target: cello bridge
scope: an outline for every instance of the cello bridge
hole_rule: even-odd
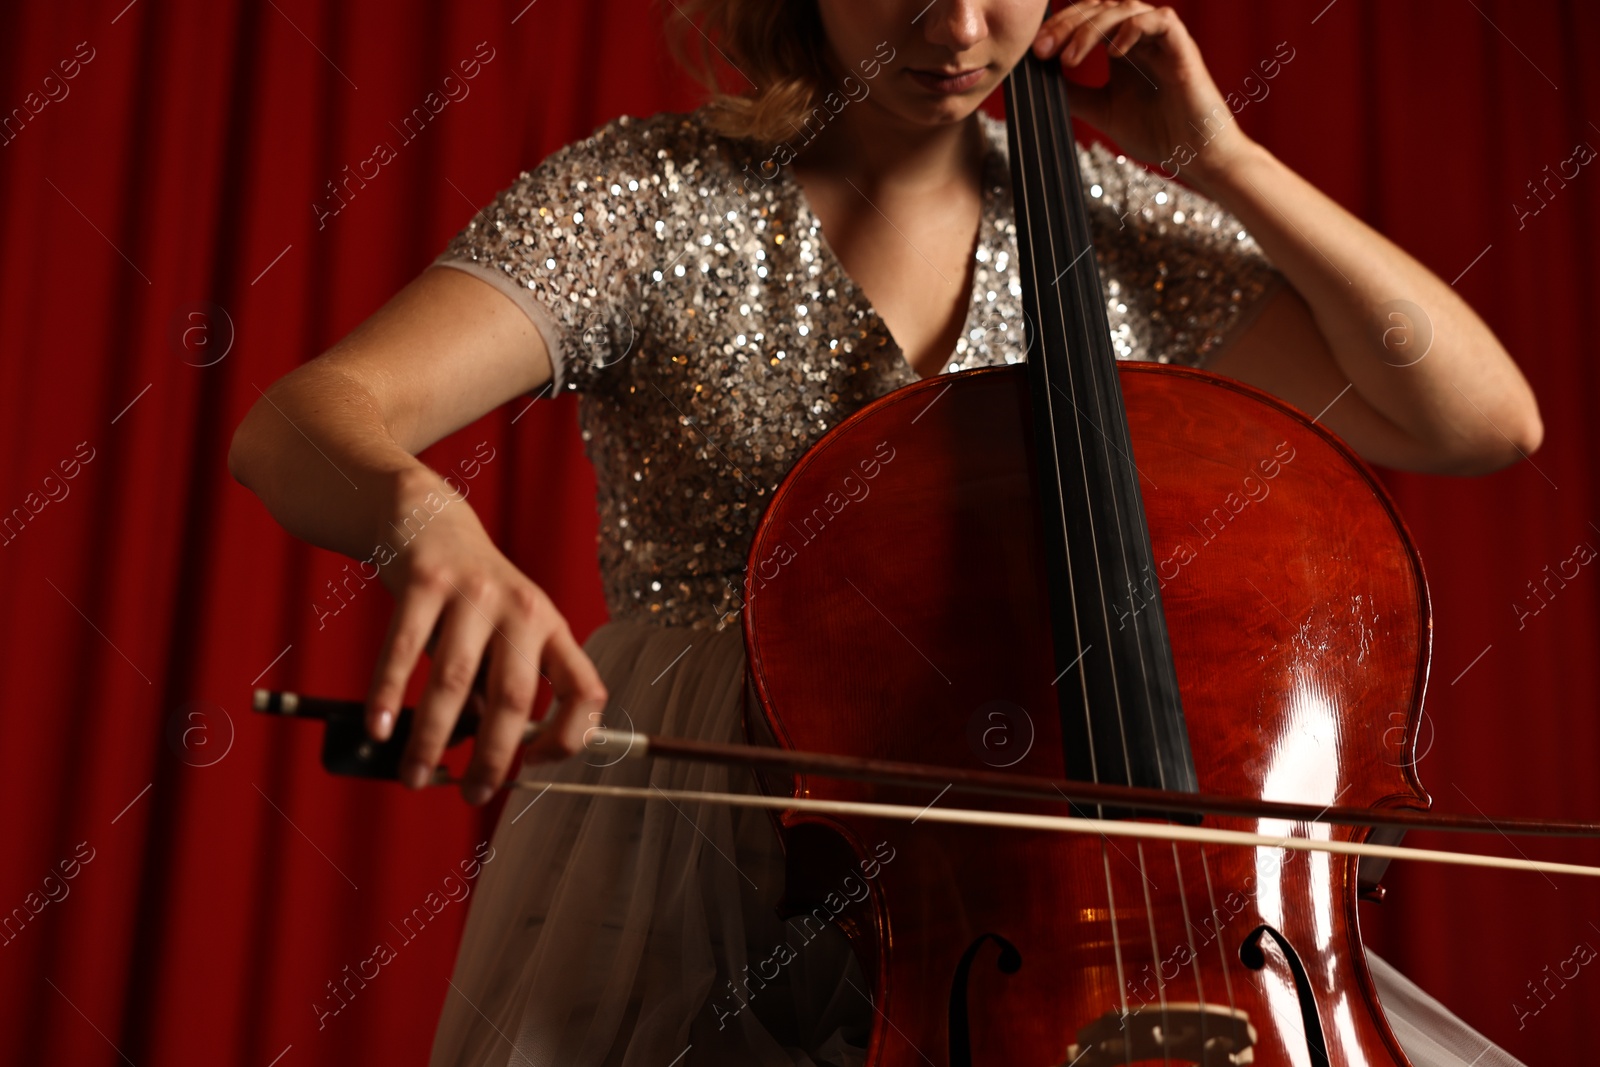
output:
[[[1192,1064],[1202,1067],[1235,1067],[1253,1062],[1256,1033],[1245,1011],[1195,1003],[1169,1003],[1165,1007],[1149,1006],[1126,1014],[1108,1013],[1078,1031],[1076,1043],[1069,1047],[1067,1063],[1077,1067],[1113,1067],[1145,1061]]]

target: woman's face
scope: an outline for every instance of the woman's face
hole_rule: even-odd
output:
[[[1044,17],[1047,0],[816,0],[838,73],[868,83],[870,100],[893,116],[911,125],[934,126],[960,121],[972,113],[1030,48]]]

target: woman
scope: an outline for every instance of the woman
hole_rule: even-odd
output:
[[[433,657],[403,775],[420,788],[469,699],[484,716],[462,793],[480,805],[505,781],[541,678],[559,702],[550,729],[529,750],[529,775],[669,788],[752,789],[748,777],[720,768],[618,764],[592,755],[543,768],[531,764],[575,752],[592,721],[718,740],[739,737],[744,661],[737,620],[745,551],[768,494],[796,458],[838,419],[892,388],[948,369],[1015,361],[1024,355],[1003,130],[976,109],[1029,48],[1072,69],[1100,47],[1113,59],[1109,84],[1073,92],[1076,111],[1132,155],[1183,179],[1197,194],[1102,149],[1081,152],[1119,355],[1188,362],[1253,383],[1318,416],[1369,460],[1395,468],[1461,474],[1493,471],[1537,449],[1542,427],[1527,383],[1487,328],[1447,285],[1286,168],[1239,129],[1177,16],[1136,0],[1080,2],[1045,18],[1047,0],[705,0],[679,6],[750,85],[694,113],[612,123],[521,177],[460,233],[437,262],[328,353],[277,382],[239,428],[229,464],[290,532],[362,559],[387,525],[428,509],[427,531],[381,569],[397,605],[369,696],[369,729],[384,738],[423,648]],[[836,933],[809,939],[755,995],[738,977],[788,944],[789,930],[772,916],[783,868],[766,815],[554,795],[508,803],[472,910],[431,1060],[435,1064],[856,1064],[872,1015],[859,971]],[[515,396],[550,388],[581,391],[580,418],[600,489],[602,567],[611,619],[580,648],[549,598],[510,563],[417,452]],[[1391,1019],[1417,1063],[1513,1063],[1375,960]]]

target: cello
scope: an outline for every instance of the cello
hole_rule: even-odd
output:
[[[781,561],[779,574],[747,592],[744,619],[751,689],[749,727],[790,749],[1158,789],[1383,809],[1429,805],[1411,760],[1431,648],[1429,602],[1422,566],[1401,519],[1373,473],[1338,439],[1303,414],[1255,389],[1201,370],[1115,361],[1088,229],[1063,79],[1057,66],[1026,55],[1006,81],[1009,148],[1030,349],[1025,363],[931,378],[885,396],[837,426],[798,461],[769,504],[748,559]],[[1360,943],[1356,859],[969,827],[925,827],[867,817],[795,812],[778,816],[788,863],[787,910],[806,915],[881,841],[898,857],[840,919],[869,977],[876,1013],[868,1064],[981,1064],[1406,1064],[1379,1006]],[[768,786],[796,798],[871,802],[880,786],[793,773]],[[864,505],[834,509],[828,498],[884,447],[897,457]],[[1215,827],[1364,840],[1367,829],[1206,816]],[[1129,809],[1079,805],[1078,814],[1126,820]],[[1007,800],[1008,810],[1049,810],[1048,802]],[[796,529],[820,531],[796,546]]]

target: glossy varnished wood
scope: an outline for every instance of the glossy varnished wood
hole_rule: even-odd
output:
[[[756,724],[795,749],[1057,777],[1064,771],[1030,457],[1028,397],[1021,368],[998,368],[936,378],[887,396],[838,427],[803,458],[777,492],[752,547],[745,618]],[[1266,922],[1294,943],[1309,971],[1334,1064],[1405,1063],[1377,1009],[1356,929],[1356,861],[1318,854],[1129,843],[1081,837],[792,816],[786,819],[793,911],[826,908],[849,860],[894,850],[870,884],[869,906],[845,912],[879,1008],[871,1064],[948,1063],[950,986],[963,953],[986,933],[1014,943],[1024,962],[1015,974],[1000,973],[993,944],[978,948],[968,991],[974,1063],[1023,1067],[1064,1064],[1080,1030],[1112,1014],[1191,1001],[1244,1010],[1258,1034],[1253,1062],[1270,1067],[1308,1062],[1290,970],[1269,944],[1265,971],[1249,972],[1237,957],[1244,936]],[[1181,368],[1119,364],[1157,570],[1146,588],[1113,592],[1118,613],[1165,609],[1201,791],[1323,805],[1426,807],[1411,761],[1431,640],[1426,588],[1416,554],[1382,487],[1346,447],[1293,409],[1232,380]],[[905,789],[795,776],[778,784],[804,796],[905,801]],[[1207,825],[1282,834],[1308,832],[1289,823],[1209,817]],[[1011,798],[965,799],[963,804],[1058,811]],[[1319,827],[1314,832],[1359,840],[1361,829]]]

